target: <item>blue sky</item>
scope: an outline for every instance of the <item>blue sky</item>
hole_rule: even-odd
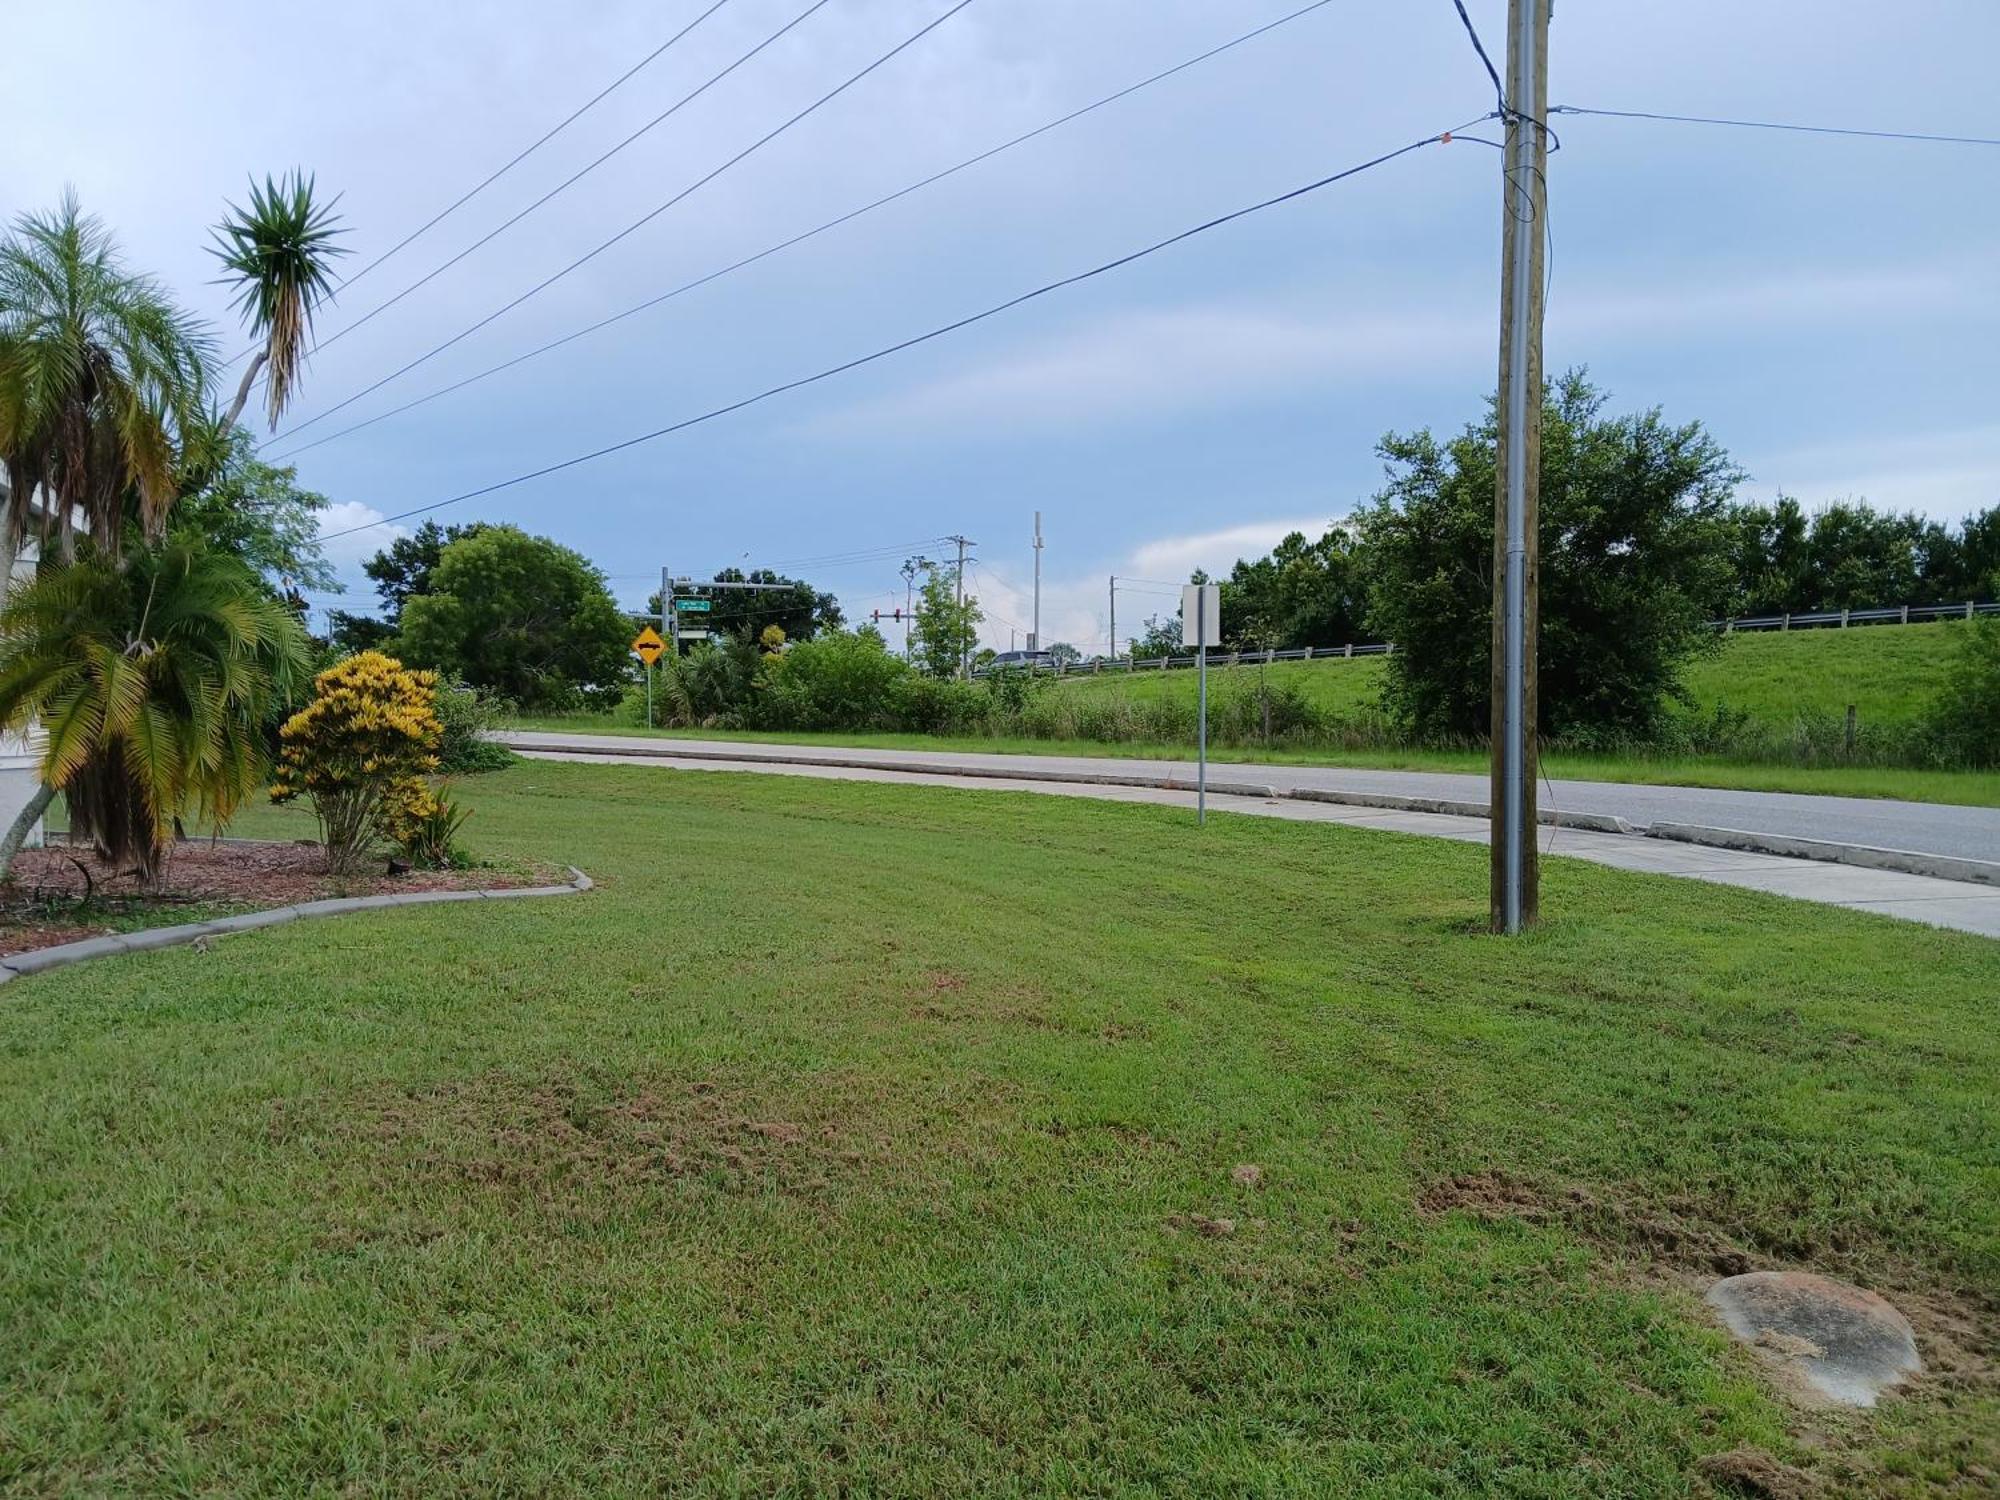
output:
[[[1455,428],[1475,413],[1497,363],[1498,155],[1462,142],[1426,151],[903,356],[594,464],[440,512],[441,518],[510,520],[581,549],[636,606],[660,567],[783,566],[840,591],[852,616],[900,599],[897,563],[950,531],[973,536],[991,643],[1027,626],[1031,512],[1044,513],[1044,636],[1103,645],[1108,574],[1169,581],[1345,514],[1380,484],[1373,444],[1386,429]],[[302,454],[302,479],[337,500],[336,523],[369,521],[659,426],[928,328],[1481,113],[1492,93],[1447,0],[1337,0],[1257,41],[851,224],[478,385]],[[1704,419],[1751,473],[1750,494],[1787,490],[1812,505],[1848,495],[1952,518],[2000,500],[1999,148],[1908,145],[1572,117],[1551,167],[1550,367],[1588,363],[1618,404]],[[48,207],[67,183],[118,232],[126,251],[242,344],[202,246],[247,175],[305,165],[342,198],[357,267],[407,233],[704,9],[708,0],[562,7],[501,0],[470,8],[353,2],[337,10],[73,0],[9,16],[11,127],[0,142],[0,211]],[[830,218],[1286,12],[1304,0],[979,0],[828,107],[536,299],[303,436],[318,436],[485,367]],[[1989,0],[1913,0],[1896,8],[1715,0],[1591,5],[1564,0],[1551,29],[1551,96],[1567,104],[2000,135],[1990,80],[2000,16]],[[486,314],[688,184],[940,12],[950,0],[833,0],[783,40],[548,205],[314,359],[295,418],[306,420]],[[804,8],[807,0],[734,0],[515,171],[345,292],[320,325],[329,335],[466,246]],[[1503,0],[1470,0],[1490,46],[1500,45]],[[1171,599],[1120,594],[1120,632]],[[347,575],[390,531],[334,544]]]

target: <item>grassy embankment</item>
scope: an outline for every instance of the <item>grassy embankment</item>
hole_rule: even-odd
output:
[[[1971,1493],[2000,1463],[2000,1396],[1982,1361],[2000,1341],[2000,944],[1750,893],[1551,860],[1542,930],[1513,943],[1478,935],[1487,881],[1482,849],[1345,828],[1218,816],[1200,838],[1168,810],[1001,793],[531,763],[462,784],[480,852],[576,861],[601,882],[584,898],[420,908],[313,922],[16,981],[0,993],[0,1489],[36,1494],[1269,1493],[1574,1497],[1705,1495],[1702,1460],[1746,1446],[1811,1469],[1840,1495]],[[1743,1264],[1812,1266],[1880,1288],[1917,1317],[1937,1372],[1909,1397],[1843,1420],[1789,1411],[1698,1307],[1706,1278]],[[302,833],[303,815],[261,811],[239,832]]]
[[[1948,658],[1950,624],[1736,635],[1690,673],[1690,687],[1701,715],[1724,705],[1782,736],[1801,716],[1834,721],[1853,703],[1863,727],[1894,730],[1917,722]],[[1857,765],[1797,764],[1700,756],[1555,753],[1544,762],[1549,775],[1577,779],[1893,798],[2000,807],[2000,773]],[[1085,753],[1132,757],[1187,758],[1194,753],[1191,743],[1057,740],[855,732],[823,734],[699,732],[702,737],[1019,753]],[[1267,680],[1275,688],[1295,687],[1320,713],[1348,718],[1368,711],[1380,687],[1379,658],[1213,668],[1210,688],[1219,693]],[[1483,751],[1386,747],[1338,748],[1211,747],[1216,760],[1348,765],[1392,769],[1479,771],[1487,766]],[[1049,689],[1083,703],[1177,701],[1192,706],[1196,690],[1194,672],[1178,670],[1076,676]],[[522,719],[519,726],[620,734],[646,731],[600,714]]]

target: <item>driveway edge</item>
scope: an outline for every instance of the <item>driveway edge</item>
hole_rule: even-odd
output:
[[[1966,883],[2000,886],[2000,863],[1943,855],[1700,825],[1656,822],[1645,830],[1649,837],[1727,849],[1848,865]]]
[[[594,888],[594,882],[578,868],[569,865],[571,880],[566,884],[485,891],[440,891],[397,893],[320,900],[232,915],[207,921],[107,935],[0,957],[0,984],[25,975],[57,969],[103,957],[148,951],[187,944],[202,938],[255,930],[308,918],[339,915],[351,912],[450,902],[581,894]]]

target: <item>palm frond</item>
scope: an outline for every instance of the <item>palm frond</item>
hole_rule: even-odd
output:
[[[263,341],[266,358],[267,414],[273,429],[291,400],[307,353],[314,317],[321,303],[333,295],[332,259],[348,252],[335,242],[343,231],[331,203],[316,202],[314,178],[299,171],[251,184],[248,207],[230,204],[228,215],[216,229],[213,251],[225,270],[223,281],[238,286],[233,306]]]

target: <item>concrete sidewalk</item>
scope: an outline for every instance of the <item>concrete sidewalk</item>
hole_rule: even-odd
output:
[[[1565,780],[1546,782],[1541,799],[1544,809],[1619,821],[1641,829],[1657,824],[1690,825],[1992,863],[2000,872],[2000,807],[1968,807],[1894,800]],[[617,753],[668,752],[694,758],[800,760],[891,769],[947,768],[970,774],[1073,779],[1111,776],[1152,781],[1191,780],[1196,770],[1191,760],[978,752],[517,731],[498,736],[518,748],[576,748]],[[1284,794],[1317,791],[1465,803],[1485,807],[1489,787],[1485,774],[1403,771],[1261,763],[1211,762],[1210,782],[1251,782]]]
[[[1576,828],[1543,827],[1540,840],[1545,853],[1627,869],[1754,889],[2000,938],[2000,888],[1917,875]],[[999,763],[970,776],[961,771],[916,768],[937,758],[922,752],[860,752],[834,747],[796,747],[717,741],[634,740],[628,737],[511,733],[502,737],[530,758],[614,763],[691,771],[726,771],[1023,792],[1192,808],[1194,798],[1187,790],[1066,779],[1036,757],[982,756],[979,760]],[[1489,829],[1483,817],[1221,792],[1208,797],[1214,811],[1362,827],[1485,843]],[[1264,781],[1270,766],[1215,766],[1216,782]],[[1179,778],[1193,774],[1190,764],[1141,762]],[[1136,768],[1129,762],[1086,760],[1087,767],[1115,766],[1129,774]],[[1008,766],[1045,774],[1007,776]]]

